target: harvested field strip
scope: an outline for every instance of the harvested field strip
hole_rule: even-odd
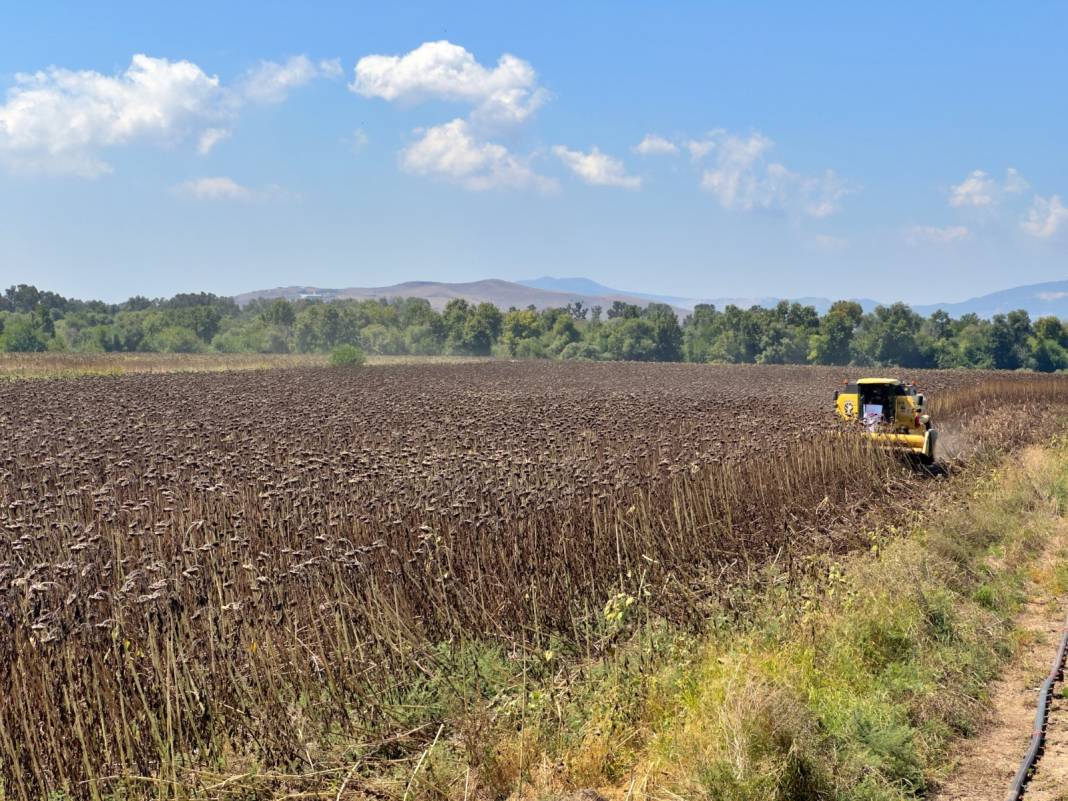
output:
[[[928,479],[848,436],[828,437],[830,392],[843,372],[813,368],[713,368],[673,365],[494,364],[373,368],[356,373],[311,370],[16,383],[0,386],[0,520],[5,532],[0,548],[0,680],[14,702],[0,707],[0,769],[8,796],[28,800],[53,789],[89,797],[111,792],[132,775],[175,781],[191,768],[230,759],[295,773],[331,769],[346,750],[388,741],[392,753],[424,750],[445,717],[443,675],[468,682],[456,660],[468,641],[492,640],[520,654],[553,650],[590,655],[611,647],[615,634],[603,625],[640,596],[655,614],[686,627],[701,627],[706,601],[723,597],[773,561],[791,568],[812,554],[845,551],[868,542],[857,524],[867,514],[921,495]],[[966,431],[992,446],[1036,436],[1044,408],[1068,399],[1068,382],[1047,379],[1055,387],[999,418],[999,426]],[[916,374],[928,392],[966,386],[983,376],[972,373]]]
[[[144,373],[206,372],[237,370],[324,366],[327,360],[325,356],[300,354],[175,354],[153,353],[0,353],[0,379],[49,378],[64,378],[84,376],[113,376]]]
[[[329,357],[323,354],[196,353],[192,354],[137,352],[109,353],[70,353],[66,352],[16,353],[0,352],[0,380],[63,378],[90,376],[115,376],[135,374],[158,374],[196,372],[216,372],[304,367],[322,367],[328,365]],[[367,358],[370,365],[416,364],[455,364],[485,362],[486,358],[459,356],[389,356],[373,355]]]

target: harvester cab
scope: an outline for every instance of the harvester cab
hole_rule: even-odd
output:
[[[926,400],[924,395],[918,392],[914,384],[907,384],[893,378],[866,378],[847,382],[835,394],[836,411],[840,418],[858,423],[863,427],[864,434],[882,447],[914,454],[926,465],[934,462],[937,436],[925,408]]]

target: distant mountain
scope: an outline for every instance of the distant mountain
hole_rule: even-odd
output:
[[[455,283],[420,281],[407,282],[383,287],[354,287],[339,289],[304,286],[290,286],[244,293],[233,297],[242,306],[255,299],[285,298],[292,300],[303,298],[315,298],[325,300],[341,299],[422,298],[428,300],[433,308],[440,310],[452,299],[462,298],[472,303],[490,302],[502,309],[533,306],[539,309],[563,306],[579,300],[588,306],[598,305],[608,308],[617,300],[644,306],[651,302],[648,298],[607,288],[591,293],[571,291],[553,291],[497,279],[490,279],[473,282]],[[683,313],[686,309],[676,308]]]
[[[666,303],[681,308],[692,310],[697,304],[712,304],[721,309],[728,305],[733,305],[743,308],[758,306],[769,308],[778,304],[782,298],[769,296],[757,297],[730,297],[696,298],[655,294],[612,288],[587,278],[556,278],[547,276],[536,279],[520,280],[521,285],[553,291],[605,295],[625,295],[650,301]],[[814,306],[821,315],[832,305],[832,300],[820,297],[787,298],[788,301]],[[866,312],[874,309],[880,302],[870,299],[857,299]]]
[[[562,306],[579,300],[587,306],[610,307],[616,300],[644,306],[651,302],[668,303],[683,317],[699,303],[714,304],[718,310],[732,304],[745,309],[753,306],[772,307],[781,300],[776,297],[722,297],[699,299],[620,290],[586,278],[561,278],[544,277],[516,282],[493,279],[462,283],[415,281],[383,287],[353,287],[341,289],[295,286],[255,291],[234,296],[241,306],[256,298],[275,298],[364,299],[410,297],[425,298],[436,309],[441,310],[450,299],[461,298],[473,303],[490,302],[502,309],[534,307],[539,309]],[[1033,319],[1047,314],[1068,320],[1068,280],[1012,288],[956,303],[914,305],[912,309],[925,316],[941,308],[955,318],[972,312],[984,318],[1021,308],[1027,310]],[[821,297],[801,297],[786,300],[812,306],[823,315],[831,305],[832,300]],[[880,303],[868,298],[854,299],[868,312]]]
[[[1054,316],[1068,320],[1068,280],[1016,287],[973,298],[962,302],[913,306],[914,310],[925,316],[939,309],[946,311],[950,316],[957,318],[964,314],[972,313],[985,318],[1019,309],[1025,309],[1033,319],[1043,316]]]
[[[622,296],[663,303],[689,309],[701,301],[690,298],[655,294],[618,289],[609,287],[587,278],[578,277],[570,278],[557,278],[545,276],[537,279],[520,280],[516,282],[524,286],[557,292],[576,293],[584,295],[613,297]]]

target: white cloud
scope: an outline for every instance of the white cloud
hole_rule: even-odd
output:
[[[292,56],[284,62],[261,61],[257,66],[246,73],[242,88],[244,96],[251,101],[261,103],[274,104],[282,102],[288,97],[290,90],[305,85],[318,78],[328,78],[339,77],[342,73],[340,61],[336,59],[314,62],[305,55]]]
[[[647,134],[639,144],[632,148],[633,152],[642,156],[653,155],[676,155],[679,151],[678,147],[670,141],[656,134]]]
[[[961,183],[950,188],[949,205],[956,207],[970,206],[977,207],[993,206],[998,190],[997,184],[982,170],[975,170]]]
[[[1000,183],[983,170],[974,170],[959,184],[950,187],[948,205],[955,207],[975,207],[982,208],[995,206],[1000,203],[1005,194],[1018,194],[1028,189],[1028,183],[1014,167],[1006,170],[1005,182]]]
[[[1053,237],[1063,224],[1068,224],[1068,207],[1064,206],[1059,195],[1054,195],[1048,199],[1036,195],[1026,218],[1021,225],[1025,232],[1035,237],[1045,239]]]
[[[344,70],[341,64],[340,58],[334,58],[332,59],[325,59],[318,62],[319,73],[321,77],[334,79],[341,78],[344,74]]]
[[[199,200],[210,201],[265,201],[283,198],[299,197],[287,192],[280,186],[273,184],[263,189],[252,189],[240,184],[227,176],[212,176],[185,181],[171,188],[175,194]]]
[[[460,102],[472,107],[469,116],[418,131],[420,138],[400,152],[400,165],[408,173],[436,177],[476,191],[497,188],[535,188],[546,192],[556,189],[556,181],[535,173],[527,159],[516,156],[504,146],[488,139],[494,130],[514,127],[526,121],[546,100],[549,93],[537,86],[537,76],[531,64],[507,53],[501,56],[495,68],[484,67],[464,48],[446,41],[427,42],[403,55],[369,55],[358,60],[350,90],[365,97],[401,103],[441,100]]]
[[[553,153],[576,175],[588,184],[606,186],[612,186],[630,189],[638,189],[642,183],[640,177],[627,175],[624,166],[621,161],[601,152],[596,146],[588,153],[571,150],[563,146],[554,146]]]
[[[796,173],[788,173],[789,177],[779,188],[778,203],[786,209],[798,203],[805,214],[815,218],[823,218],[831,216],[840,210],[840,200],[855,191],[855,187],[842,179],[832,170],[827,169],[821,176],[803,176]]]
[[[221,87],[218,77],[207,75],[199,66],[187,61],[171,61],[135,54],[128,69],[114,77],[91,71],[75,71],[54,67],[33,74],[18,74],[0,110],[0,156],[10,167],[66,173],[92,178],[111,171],[111,167],[98,155],[98,150],[147,138],[164,142],[180,140],[211,122],[230,119],[233,111],[233,97]]]
[[[244,101],[275,103],[284,100],[290,90],[317,77],[339,76],[342,70],[338,61],[311,62],[306,56],[296,56],[281,64],[265,61],[245,75],[238,92],[223,86],[217,76],[208,75],[197,64],[136,54],[126,70],[113,76],[89,70],[74,71],[54,66],[32,74],[18,74],[0,109],[0,161],[10,169],[70,174],[93,178],[112,170],[101,151],[139,141],[169,144],[195,138],[198,153],[205,155],[232,133],[231,128]]]
[[[1029,184],[1015,168],[1009,167],[1006,172],[1006,177],[1003,188],[1006,193],[1015,194],[1021,193],[1025,191],[1029,188]]]
[[[375,97],[391,101],[447,100],[463,102],[474,107],[473,117],[475,121],[497,124],[518,124],[529,118],[547,99],[547,93],[537,86],[537,75],[529,63],[510,54],[502,55],[493,69],[480,65],[471,53],[462,47],[443,40],[425,43],[403,56],[371,55],[361,58],[356,65],[354,81],[350,85],[351,90],[365,97]]]
[[[401,165],[404,170],[413,174],[430,176],[456,183],[471,190],[484,190],[496,188],[534,188],[549,192],[556,187],[555,182],[534,172],[527,162],[513,155],[502,145],[490,142],[483,142],[473,135],[468,121],[457,118],[446,124],[426,129],[420,139],[401,152]]]
[[[216,144],[228,138],[232,135],[232,131],[222,128],[208,128],[201,133],[198,140],[197,150],[199,154],[204,155],[209,154]]]
[[[691,140],[684,143],[692,159],[696,161],[703,159],[715,146],[714,142],[707,140]]]
[[[817,218],[827,217],[839,211],[840,200],[855,190],[830,169],[817,176],[806,176],[788,169],[781,163],[768,163],[765,158],[774,145],[771,139],[758,132],[743,137],[723,130],[709,132],[705,139],[688,141],[687,147],[696,161],[712,154],[716,163],[702,173],[701,187],[716,196],[723,208],[735,210],[771,209],[775,208],[798,212]]]
[[[967,240],[972,234],[966,226],[952,226],[940,227],[915,225],[906,230],[905,235],[906,240],[909,244],[916,245],[925,243],[946,244]]]
[[[216,177],[205,177],[184,182],[174,187],[176,193],[203,200],[247,200],[253,197],[253,191],[239,184],[229,177],[218,176]]]
[[[738,208],[748,210],[758,206],[770,206],[769,190],[773,192],[784,176],[785,168],[777,164],[769,165],[770,170],[761,175],[757,169],[759,161],[772,146],[771,140],[756,132],[745,139],[721,131],[716,140],[708,140],[692,144],[691,153],[706,153],[716,150],[716,168],[704,171],[701,183],[702,188],[716,195],[722,206],[729,209]]]
[[[1004,181],[998,181],[982,170],[975,170],[966,177],[964,182],[950,188],[949,205],[957,207],[973,207],[993,211],[997,206],[1008,205],[1019,209],[1018,202],[1010,203],[1009,195],[1019,195],[1026,191],[1030,185],[1017,169],[1010,167],[1006,170]],[[1025,233],[1040,239],[1048,239],[1056,235],[1068,221],[1068,208],[1064,205],[1060,195],[1055,194],[1047,198],[1035,194],[1020,226]]]

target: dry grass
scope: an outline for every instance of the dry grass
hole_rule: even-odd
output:
[[[953,392],[934,396],[930,405],[931,413],[936,420],[947,419],[961,420],[983,415],[996,408],[1005,406],[1022,408],[1037,405],[1063,402],[1065,383],[1068,379],[1064,375],[1041,374],[985,374],[982,380],[956,388]]]
[[[320,354],[177,354],[151,353],[0,353],[0,380],[30,378],[66,378],[88,376],[113,376],[150,373],[210,372],[327,366],[328,356]],[[431,364],[452,364],[486,361],[475,357],[369,356],[366,363],[373,365]]]
[[[327,360],[326,356],[306,354],[173,354],[151,353],[109,353],[91,354],[69,353],[0,353],[0,379],[47,378],[63,378],[87,376],[114,376],[150,373],[208,372],[296,367],[324,366]]]

